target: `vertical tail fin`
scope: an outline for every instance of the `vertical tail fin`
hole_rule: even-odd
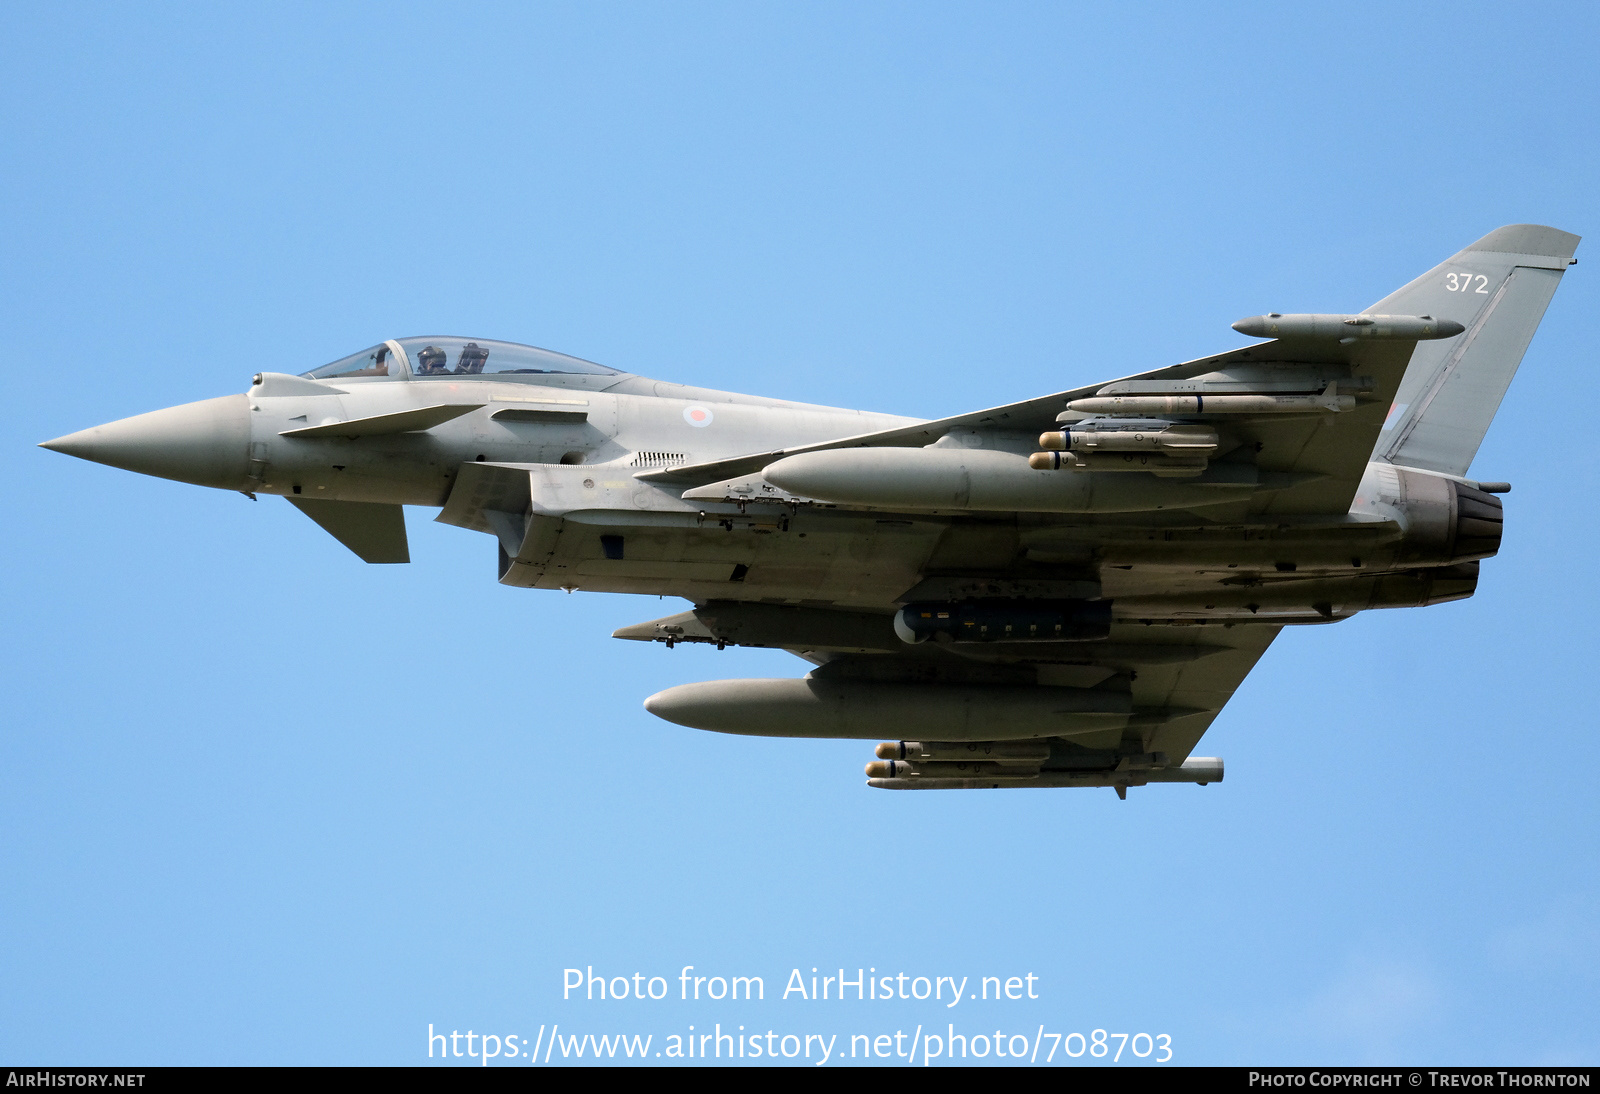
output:
[[[1426,314],[1463,323],[1466,332],[1454,338],[1417,344],[1374,452],[1374,458],[1462,477],[1466,473],[1581,237],[1537,224],[1501,227],[1366,310],[1378,314]]]

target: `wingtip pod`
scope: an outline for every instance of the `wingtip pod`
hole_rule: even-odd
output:
[[[1466,326],[1453,320],[1437,318],[1431,315],[1401,315],[1359,314],[1352,315],[1268,313],[1239,320],[1231,328],[1250,337],[1328,340],[1346,343],[1358,340],[1432,340],[1453,337],[1462,333]]]

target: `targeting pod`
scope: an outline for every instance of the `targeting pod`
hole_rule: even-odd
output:
[[[1466,329],[1461,323],[1426,315],[1415,316],[1364,314],[1351,315],[1271,313],[1239,320],[1232,324],[1232,329],[1252,337],[1331,340],[1346,344],[1360,340],[1429,340],[1453,337]]]

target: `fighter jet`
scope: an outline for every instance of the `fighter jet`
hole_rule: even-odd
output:
[[[680,726],[737,734],[878,740],[886,727],[914,727],[916,739],[881,742],[866,767],[869,786],[890,789],[1114,787],[1221,781],[1223,761],[1191,752],[1282,627],[1338,622],[1366,609],[1425,606],[1469,597],[1501,539],[1505,484],[1466,477],[1475,454],[1580,238],[1550,227],[1518,224],[1497,229],[1360,314],[1264,314],[1232,324],[1257,342],[1228,353],[931,422],[658,382],[527,345],[456,337],[397,338],[301,374],[257,373],[247,391],[120,420],[43,443],[45,448],[141,473],[257,496],[279,494],[368,563],[408,562],[403,506],[439,508],[436,520],[492,537],[500,583],[514,587],[668,595],[691,602],[689,610],[615,631],[624,640],[785,648],[815,666],[803,678],[719,680],[678,685],[644,700],[648,711]]]

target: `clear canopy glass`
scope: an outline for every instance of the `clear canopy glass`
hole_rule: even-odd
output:
[[[366,350],[346,357],[303,374],[308,378],[322,380],[337,378],[373,377],[378,378],[404,379],[404,370],[388,345],[381,344]]]
[[[410,365],[410,379],[475,377],[507,379],[545,375],[622,375],[617,370],[577,358],[534,347],[495,340],[440,336],[399,339]],[[386,343],[305,373],[306,377],[319,380],[367,378],[408,379],[403,363]]]
[[[535,347],[486,339],[468,339],[454,336],[399,339],[410,360],[414,378],[557,374],[618,375],[617,371],[598,364]]]

